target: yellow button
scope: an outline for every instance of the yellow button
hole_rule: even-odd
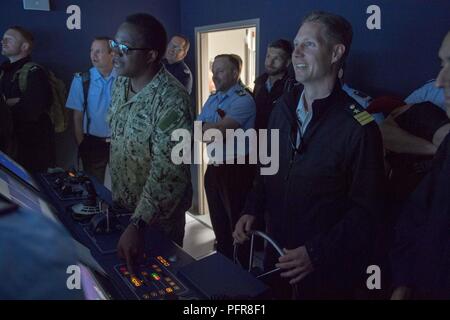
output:
[[[141,281],[137,278],[136,277],[132,277],[131,280],[133,284],[137,287],[140,287],[142,285]]]

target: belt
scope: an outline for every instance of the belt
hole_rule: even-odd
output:
[[[217,163],[213,162],[207,164],[210,166],[219,167],[227,164],[225,158],[223,163]],[[244,164],[250,164],[249,157],[248,153],[246,156],[245,154]],[[242,159],[242,157],[238,157],[240,158],[234,158],[233,163],[234,164],[229,164],[227,165],[231,165],[237,164],[238,159]]]
[[[107,143],[110,143],[111,142],[111,138],[109,137],[99,137],[92,135],[85,134],[85,137],[91,138],[91,139]]]

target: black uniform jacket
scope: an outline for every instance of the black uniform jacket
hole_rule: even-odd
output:
[[[18,103],[12,108],[13,112],[14,120],[18,122],[38,122],[40,116],[48,110],[52,101],[52,94],[51,89],[46,72],[42,69],[37,67],[33,68],[29,71],[26,90],[22,93],[20,90],[18,76],[14,76],[16,72],[20,70],[25,64],[32,61],[30,56],[12,63],[6,62],[1,65],[0,68],[4,73],[0,85],[0,93],[4,95],[6,99],[15,98],[20,98],[20,102]]]
[[[431,171],[426,175],[417,188],[406,202],[396,228],[396,244],[391,256],[393,275],[393,287],[408,286],[414,290],[414,298],[421,299],[450,299],[450,133],[441,144],[433,161]]]
[[[254,183],[253,189],[248,198],[244,212],[258,216],[266,212],[268,233],[283,247],[292,249],[305,245],[315,270],[314,275],[308,277],[313,279],[314,285],[332,290],[349,285],[348,280],[354,278],[357,272],[365,271],[368,266],[362,264],[370,253],[380,215],[384,201],[383,193],[385,176],[381,135],[377,126],[358,104],[343,91],[337,81],[331,95],[324,99],[313,101],[313,117],[303,136],[303,142],[296,152],[292,145],[297,134],[295,113],[302,90],[302,86],[296,86],[279,99],[272,113],[269,123],[269,132],[277,128],[280,134],[279,147],[279,172],[271,176],[258,176]],[[275,151],[269,140],[269,150]],[[369,120],[359,122],[357,118]],[[269,260],[271,254],[267,253]]]
[[[255,100],[256,108],[255,129],[266,129],[267,127],[269,118],[274,106],[274,104],[279,97],[283,94],[283,90],[287,79],[287,74],[282,78],[278,80],[274,83],[272,88],[269,93],[266,87],[266,82],[269,76],[267,73],[265,73],[259,77],[255,80],[254,95],[253,95]]]

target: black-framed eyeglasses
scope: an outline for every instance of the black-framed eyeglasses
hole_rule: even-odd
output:
[[[118,43],[118,42],[114,40],[110,40],[109,43],[110,48],[113,50],[117,51],[122,54],[126,55],[131,51],[150,50],[152,50],[152,48],[133,48],[128,46],[124,44]]]

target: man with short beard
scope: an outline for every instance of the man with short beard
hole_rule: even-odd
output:
[[[255,80],[254,95],[256,106],[255,130],[267,128],[267,124],[275,102],[281,95],[287,79],[287,71],[291,61],[291,57],[293,49],[292,45],[288,40],[280,39],[271,43],[268,48],[265,60],[265,72]]]
[[[46,71],[34,63],[31,56],[34,44],[34,38],[31,32],[19,26],[13,26],[6,31],[1,42],[2,46],[1,54],[10,60],[0,65],[0,94],[9,108],[13,119],[13,136],[16,150],[10,155],[25,168],[32,173],[45,171],[54,165],[54,127],[49,115],[52,98],[52,91]],[[20,75],[28,69],[26,77],[26,88],[21,88]]]

